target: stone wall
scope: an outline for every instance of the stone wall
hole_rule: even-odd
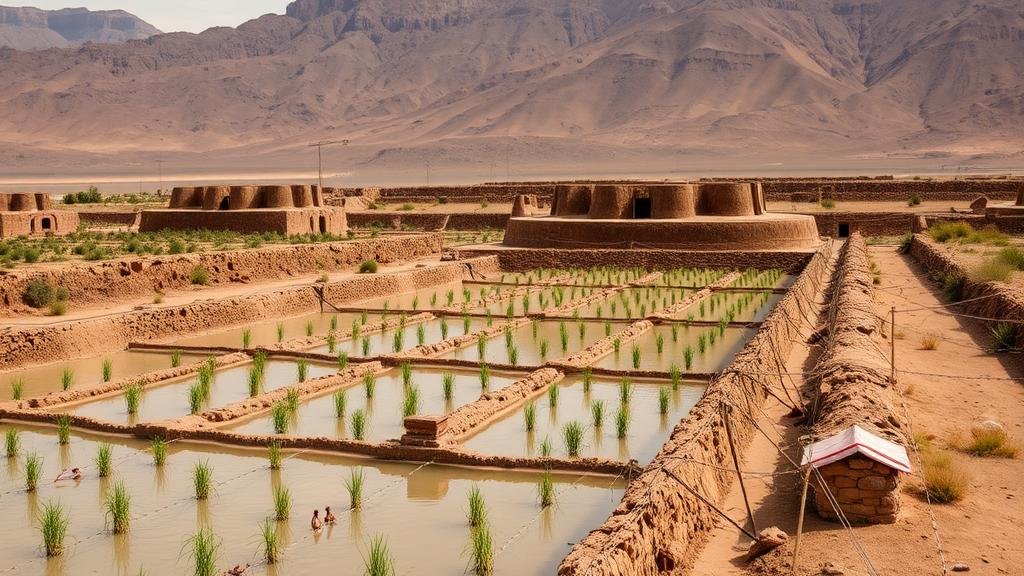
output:
[[[828,338],[826,348],[814,370],[819,391],[818,401],[812,409],[814,440],[828,438],[855,425],[897,444],[907,445],[906,424],[893,385],[889,359],[882,350],[887,347],[882,341],[883,321],[877,313],[873,297],[873,280],[865,243],[861,235],[853,235],[844,248],[828,312]],[[815,507],[820,516],[829,519],[840,518],[822,486],[833,495],[846,518],[854,523],[895,523],[900,509],[900,480],[898,472],[890,467],[862,457],[852,457],[820,468],[821,478],[814,477],[812,483]]]
[[[109,226],[130,227],[139,225],[141,218],[141,211],[110,211],[88,210],[80,210],[78,212],[81,222],[90,226]]]
[[[892,201],[905,202],[915,195],[927,200],[950,200],[960,201],[971,200],[983,195],[992,199],[1015,200],[1019,189],[1024,185],[1023,180],[999,179],[915,180],[867,179],[832,180],[828,179],[794,180],[766,180],[761,181],[768,201],[818,202],[819,198],[829,198],[839,201]]]
[[[393,229],[440,230],[450,230],[471,231],[491,229],[496,230],[504,230],[510,218],[510,213],[412,213],[367,211],[365,212],[351,212],[347,214],[349,225],[355,228],[368,228],[374,226]]]
[[[629,485],[621,503],[608,520],[576,545],[560,566],[558,574],[562,576],[635,576],[680,573],[695,557],[720,519],[713,511],[681,485],[680,480],[712,502],[718,502],[727,494],[734,478],[725,426],[728,419],[739,450],[747,445],[754,434],[748,413],[756,413],[768,396],[767,387],[778,385],[777,372],[779,359],[787,357],[827,279],[832,255],[832,244],[826,244],[809,262],[804,272],[764,322],[761,329],[736,357],[724,373],[712,381],[704,396],[685,419],[678,425],[651,464]]]
[[[165,230],[223,230],[241,233],[253,233],[274,232],[283,236],[326,233],[338,236],[345,234],[347,230],[347,223],[345,211],[339,208],[287,208],[277,209],[269,208],[254,210],[143,210],[139,227],[140,232],[157,232]]]

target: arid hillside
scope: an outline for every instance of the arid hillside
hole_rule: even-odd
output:
[[[0,6],[0,48],[7,47],[19,50],[37,50],[75,46],[88,42],[121,43],[131,39],[144,39],[161,32],[155,27],[123,10],[93,11],[83,8],[72,8],[48,11],[30,7],[10,7]]]
[[[0,162],[16,167],[63,159],[91,164],[162,156],[188,162],[202,158],[289,158],[303,153],[306,142],[323,138],[350,138],[352,161],[381,168],[425,161],[441,164],[504,164],[510,154],[520,163],[630,163],[657,157],[667,164],[693,153],[721,158],[773,158],[912,159],[1017,162],[1024,147],[1024,12],[1018,0],[909,0],[863,3],[815,0],[297,0],[281,15],[268,15],[235,28],[216,28],[200,34],[175,33],[119,44],[34,52],[0,51]]]

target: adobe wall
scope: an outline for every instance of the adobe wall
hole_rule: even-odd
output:
[[[927,200],[942,200],[959,201],[972,200],[982,195],[998,200],[1015,200],[1019,189],[1024,186],[1024,180],[992,179],[924,180],[860,179],[838,180],[824,179],[802,180],[777,180],[765,179],[760,181],[763,185],[766,198],[771,201],[816,202],[821,198],[830,198],[839,201],[892,201],[905,202],[915,195]]]
[[[372,211],[346,212],[349,225],[354,228],[368,228],[373,226],[398,230],[409,228],[428,231],[443,230],[474,231],[490,229],[495,230],[505,230],[510,218],[510,213],[395,213]]]
[[[754,432],[747,414],[756,413],[768,396],[766,388],[777,385],[777,379],[768,375],[777,372],[776,356],[764,351],[775,349],[782,358],[787,357],[807,320],[803,313],[813,309],[827,279],[832,259],[832,244],[826,244],[812,258],[805,271],[724,373],[713,380],[704,395],[687,417],[678,425],[651,464],[629,484],[622,501],[607,521],[575,545],[558,570],[559,576],[638,576],[680,572],[693,561],[720,519],[700,500],[678,484],[681,480],[713,502],[718,502],[727,495],[734,477],[725,429],[725,419],[729,420],[738,449],[746,448]],[[723,412],[722,405],[733,406],[732,410]],[[710,468],[701,463],[717,464]]]
[[[490,202],[512,203],[518,194],[531,194],[548,201],[554,196],[556,184],[552,183],[511,183],[509,184],[487,184],[464,186],[400,187],[386,188],[380,188],[380,197],[390,202],[403,201],[434,201],[438,196],[457,202],[486,200]]]
[[[992,318],[1013,323],[1017,326],[1017,342],[1024,342],[1024,291],[1002,282],[977,283],[970,280],[970,266],[945,250],[943,246],[933,240],[926,234],[915,234],[911,244],[910,254],[920,263],[932,278],[941,283],[948,280],[962,283],[962,303],[952,303],[948,305],[951,311],[983,318]],[[1019,355],[1011,355],[1015,363],[1020,364]],[[989,328],[994,328],[997,322],[986,322]]]
[[[683,250],[578,249],[506,249],[493,250],[481,249],[459,250],[461,257],[496,256],[502,269],[510,272],[531,270],[537,268],[575,268],[588,269],[595,266],[615,266],[656,270],[669,270],[677,268],[718,268],[741,269],[751,268],[764,269],[778,268],[790,274],[798,274],[811,259],[813,252],[807,251],[773,252],[754,251],[744,252],[703,252]]]
[[[274,232],[286,236],[304,234],[330,233],[339,236],[347,233],[347,222],[344,210],[336,208],[305,208],[275,209],[267,208],[250,210],[176,210],[172,209],[146,210],[142,212],[139,228],[140,232],[157,232],[165,230],[224,230],[242,233],[251,233]]]
[[[826,348],[814,369],[819,393],[818,402],[812,409],[814,420],[812,435],[815,440],[826,439],[855,425],[897,444],[907,445],[907,427],[891,377],[890,360],[882,351],[883,322],[875,310],[873,295],[873,276],[870,270],[866,244],[860,235],[853,235],[843,250],[828,314],[828,338]],[[900,508],[900,475],[895,469],[862,457],[851,457],[819,469],[822,478],[812,477],[814,503],[818,514],[827,519],[838,520],[839,516],[822,485],[832,494],[846,518],[853,523],[889,524],[896,522]]]
[[[22,236],[65,235],[75,232],[79,225],[79,217],[77,213],[72,211],[47,209],[42,211],[22,211],[0,212],[0,238],[8,238]]]
[[[324,207],[324,196],[316,185],[245,185],[241,186],[223,186],[177,187],[172,190],[169,209],[200,209],[206,211],[232,211],[274,208],[278,209],[289,208],[303,208]]]
[[[141,218],[141,211],[111,211],[89,210],[79,210],[78,212],[81,222],[87,225],[98,226],[109,226],[130,227],[139,225]]]
[[[42,193],[0,193],[0,212],[48,211],[53,209],[52,202],[48,194]]]

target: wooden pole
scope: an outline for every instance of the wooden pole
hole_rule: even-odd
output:
[[[890,327],[891,332],[890,336],[891,344],[891,380],[895,385],[896,379],[895,354],[895,341],[896,337],[895,322],[896,308],[892,305]]]
[[[809,464],[804,476],[798,521],[798,525],[795,540],[792,565],[793,567],[793,574],[797,575],[797,562],[803,527],[806,508],[806,503],[810,477],[813,466]]]
[[[724,404],[722,406],[722,415],[736,472],[750,523],[754,533],[759,533],[754,518],[745,486],[745,482],[742,474],[738,457],[731,429],[729,414],[732,408]]]

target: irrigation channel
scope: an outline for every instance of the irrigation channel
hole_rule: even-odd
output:
[[[650,462],[674,428],[701,398],[710,376],[726,366],[781,297],[792,278],[777,271],[676,270],[664,272],[603,268],[499,273],[481,280],[434,286],[406,294],[340,305],[336,308],[157,342],[134,343],[130,350],[0,374],[0,380],[15,398],[2,425],[10,453],[0,470],[1,528],[8,537],[0,544],[0,574],[66,574],[100,570],[118,574],[193,574],[207,556],[218,569],[250,563],[250,574],[287,574],[320,571],[361,575],[371,559],[394,563],[397,573],[434,574],[473,573],[552,574],[573,544],[602,522],[621,499],[629,471]],[[410,420],[427,416],[451,420],[457,428],[429,450],[401,442]],[[61,554],[47,557],[41,530],[66,529]],[[317,533],[309,529],[311,512],[330,506],[338,521]],[[110,501],[119,489],[130,495],[130,509],[115,515]],[[53,483],[61,470],[80,466],[81,480]],[[114,533],[117,518],[131,521],[126,533]],[[271,542],[279,555],[267,563]],[[161,430],[171,442],[152,441]]]

